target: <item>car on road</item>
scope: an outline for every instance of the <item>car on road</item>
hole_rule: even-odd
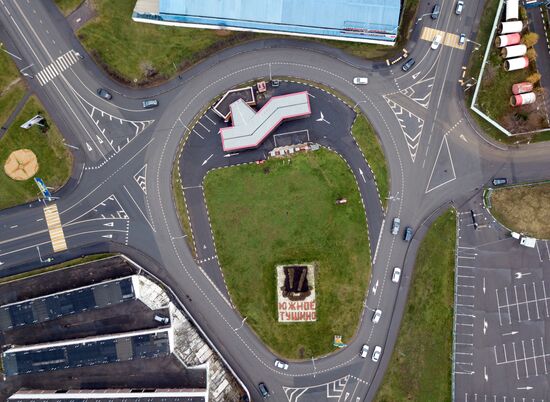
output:
[[[402,70],[406,72],[407,71],[415,64],[415,60],[414,58],[410,58],[403,64],[402,69]]]
[[[148,109],[156,107],[160,104],[159,103],[157,99],[151,99],[147,100],[142,101],[142,105],[144,109]]]
[[[354,77],[353,79],[353,83],[356,85],[364,85],[368,84],[368,78],[366,77]]]
[[[461,0],[459,0],[456,4],[455,10],[455,14],[458,15],[460,15],[462,13],[464,5],[464,2]]]
[[[400,219],[397,217],[396,217],[393,219],[391,231],[392,235],[397,235],[399,231],[400,227]]]
[[[466,38],[465,34],[463,33],[461,34],[460,34],[458,42],[460,46],[464,45]]]
[[[368,354],[369,350],[369,346],[365,344],[361,347],[360,355],[362,358],[366,358]]]
[[[258,388],[263,398],[267,398],[269,396],[269,392],[268,389],[264,383],[263,382],[258,384]]]
[[[492,180],[492,184],[495,186],[498,186],[507,184],[507,179],[505,178],[495,178]]]
[[[376,309],[372,317],[372,322],[375,324],[379,322],[382,314],[382,311],[380,309]]]
[[[440,45],[442,40],[442,36],[438,34],[434,38],[431,45],[431,49],[436,50],[439,46]]]
[[[112,98],[112,94],[105,89],[103,88],[98,88],[97,91],[96,90],[98,96],[102,98],[107,100],[111,100]]]
[[[374,349],[373,353],[371,358],[373,362],[378,362],[381,355],[382,348],[380,347],[382,346],[376,346]]]
[[[169,324],[170,322],[169,318],[161,315],[155,315],[154,318],[154,320],[162,324]]]
[[[413,235],[413,232],[411,227],[406,227],[404,234],[404,238],[403,236],[404,241],[408,241],[407,242],[411,240]]]
[[[435,20],[436,19],[439,17],[440,12],[441,8],[439,4],[435,4],[433,7],[431,15],[431,18]]]
[[[288,363],[279,360],[275,360],[275,365],[276,367],[284,370],[288,370],[288,366],[289,367]]]
[[[397,267],[395,267],[392,274],[392,279],[391,279],[393,283],[398,283],[400,280],[401,272],[401,268]]]

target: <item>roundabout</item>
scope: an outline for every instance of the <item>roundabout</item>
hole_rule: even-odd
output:
[[[462,106],[463,91],[457,82],[469,52],[446,46],[433,53],[429,43],[414,35],[408,50],[419,60],[407,74],[399,66],[357,59],[321,44],[271,40],[253,42],[222,52],[185,72],[182,77],[159,88],[130,91],[97,72],[90,57],[83,58],[62,75],[41,86],[31,81],[32,88],[45,98],[45,108],[62,122],[68,144],[75,144],[75,170],[69,183],[59,194],[58,208],[69,250],[55,257],[63,260],[77,254],[109,250],[123,252],[150,269],[177,294],[214,347],[244,385],[253,400],[261,399],[258,383],[266,384],[273,400],[293,401],[346,400],[373,400],[391,357],[406,302],[416,255],[425,227],[451,203],[462,207],[479,196],[482,186],[496,176],[518,181],[546,178],[549,167],[547,144],[502,150],[480,136]],[[351,170],[366,212],[369,234],[366,247],[370,249],[371,274],[366,295],[357,301],[361,309],[356,335],[339,352],[289,364],[288,370],[274,365],[275,356],[256,334],[231,299],[219,263],[203,191],[208,181],[207,173],[214,169],[264,160],[279,139],[303,141],[303,130],[308,130],[309,140],[341,155]],[[228,90],[256,81],[270,82],[273,77],[281,79],[280,86],[268,88],[279,95],[306,89],[312,96],[310,118],[285,122],[274,134],[289,134],[285,136],[269,136],[258,148],[225,157],[218,131],[227,124],[205,107]],[[34,253],[38,246],[45,256],[53,255],[47,236],[41,205],[31,204],[0,213],[6,229],[2,231],[0,258],[3,273],[21,272],[41,265]],[[20,46],[22,59],[40,69],[51,64],[50,51],[35,32],[56,41],[51,50],[62,55],[74,47],[85,55],[67,28],[58,28],[43,4],[6,5],[23,30],[26,39],[2,13],[2,21]],[[387,194],[380,194],[368,165],[350,133],[356,110],[364,114],[378,135],[388,164],[391,181]],[[484,4],[465,8],[465,19],[451,18],[451,4],[443,5],[449,15],[429,23],[447,31],[473,32]],[[177,191],[184,195],[192,231],[183,233],[174,199]],[[409,243],[391,234],[391,222],[396,216],[415,233]],[[360,358],[361,345],[380,346],[381,354],[378,362]],[[98,87],[108,88],[115,94],[111,103],[94,96]],[[141,110],[141,100],[155,97],[159,99],[158,109]],[[101,130],[124,126],[124,136],[110,137]],[[354,86],[353,77],[369,76],[368,86]],[[395,266],[403,269],[398,285],[390,280]],[[379,322],[373,323],[370,318],[377,309],[383,311]],[[475,377],[475,389],[483,389],[484,377]],[[520,397],[520,391],[510,388],[506,394]],[[331,92],[344,94],[347,106]],[[459,376],[458,387],[469,387]],[[292,262],[301,263],[315,262],[314,258]],[[385,211],[381,206],[381,199],[388,199]],[[262,167],[269,162],[245,167]]]

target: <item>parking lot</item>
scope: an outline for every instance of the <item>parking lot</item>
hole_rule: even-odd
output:
[[[521,246],[518,240],[511,237],[508,231],[497,223],[483,207],[480,196],[458,210],[459,221],[456,257],[454,353],[455,396],[457,401],[489,400],[494,401],[540,401],[547,397],[549,392],[548,375],[550,351],[547,330],[550,320],[550,274],[550,254],[546,240],[538,240],[535,249]]]

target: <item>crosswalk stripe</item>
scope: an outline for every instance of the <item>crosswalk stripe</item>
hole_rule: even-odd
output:
[[[59,75],[60,73],[60,72],[57,68],[55,64],[56,63],[53,63],[48,66],[54,71],[55,76]]]
[[[40,84],[43,85],[52,80],[70,67],[79,60],[78,59],[75,52],[72,49],[59,57],[53,62],[45,67],[39,72],[36,75],[38,76]]]
[[[52,245],[53,251],[56,252],[62,251],[67,249],[67,247],[57,207],[55,204],[43,208],[43,210],[49,232]]]
[[[65,63],[64,59],[62,58],[58,58],[56,61],[56,63],[59,67],[61,71],[63,71],[67,69],[68,67]]]
[[[77,60],[76,56],[74,55],[73,51],[70,51],[65,54],[69,60],[71,65],[74,64]]]
[[[39,72],[38,74],[37,72],[37,76],[39,81],[41,85],[43,85],[47,82],[43,76],[43,72]]]
[[[51,77],[51,79],[55,78],[57,74],[56,74],[55,70],[52,69],[50,64],[46,68],[47,71]]]

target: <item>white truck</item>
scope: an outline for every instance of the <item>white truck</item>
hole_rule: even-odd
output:
[[[520,245],[531,248],[535,248],[536,244],[536,239],[531,237],[524,236],[523,234],[515,232],[511,232],[511,236],[516,239],[520,240]]]

